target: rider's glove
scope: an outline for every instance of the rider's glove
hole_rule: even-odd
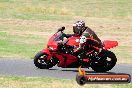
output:
[[[57,30],[59,31],[57,32],[62,31],[66,28],[63,26]]]
[[[102,40],[101,42],[103,47],[105,46],[105,44]]]
[[[99,48],[99,54],[103,49],[104,48]]]

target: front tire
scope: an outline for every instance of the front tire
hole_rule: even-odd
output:
[[[52,67],[53,67],[53,65],[50,60],[47,60],[47,57],[48,55],[41,51],[37,53],[34,58],[34,62],[35,66],[41,69],[48,69]]]
[[[117,59],[114,53],[110,51],[107,50],[100,53],[102,54],[100,56],[101,58],[98,63],[94,63],[94,61],[91,66],[92,69],[97,72],[105,72],[111,70],[115,65],[117,61]]]

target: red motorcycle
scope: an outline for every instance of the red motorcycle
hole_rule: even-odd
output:
[[[74,53],[74,49],[76,49],[79,45],[79,41],[80,37],[74,36],[73,36],[69,38],[65,41],[64,42],[63,32],[65,30],[58,30],[49,40],[47,46],[48,47],[44,49],[36,54],[34,58],[34,62],[35,66],[41,69],[47,69],[51,68],[56,65],[59,67],[66,68],[78,68],[80,66],[87,68],[91,67],[94,71],[99,72],[105,72],[111,70],[115,65],[117,61],[117,59],[114,53],[108,50],[109,49],[117,46],[118,44],[118,42],[117,41],[113,41],[107,40],[103,41],[103,46],[104,46],[102,51],[98,54],[96,49],[93,49],[97,47],[95,47],[81,52],[80,54],[76,55]],[[60,41],[63,41],[61,44]]]

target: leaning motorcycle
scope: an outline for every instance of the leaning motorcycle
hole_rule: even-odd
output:
[[[117,61],[117,59],[114,53],[109,50],[112,48],[118,46],[118,42],[117,41],[105,40],[104,40],[102,44],[103,44],[103,50],[99,53],[97,53],[97,50],[93,48],[83,51],[80,54],[76,55],[74,53],[74,49],[78,48],[79,46],[79,41],[80,37],[78,36],[73,36],[69,38],[65,41],[64,40],[63,36],[64,30],[58,30],[49,40],[46,48],[36,54],[34,58],[34,62],[35,66],[41,69],[47,69],[51,68],[56,65],[59,67],[66,68],[78,68],[80,66],[87,68],[91,67],[94,71],[99,72],[105,72],[111,70],[115,65]],[[60,41],[63,41],[61,44]]]

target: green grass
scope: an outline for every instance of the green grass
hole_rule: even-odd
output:
[[[132,58],[131,60],[132,56],[131,52],[132,53],[129,49],[131,49],[132,47],[132,46],[119,46],[111,50],[115,53],[115,54],[117,58],[117,62],[120,63],[132,63]]]
[[[1,46],[3,47],[0,47],[0,50],[3,52],[0,52],[0,54],[4,56],[5,57],[10,57],[10,56],[22,58],[32,58],[34,55],[36,51],[38,51],[39,48],[41,51],[41,47],[40,49],[41,45],[39,46],[37,45],[38,46],[34,45],[30,46],[32,45],[18,44],[17,44],[12,41],[2,40],[0,40],[1,44],[0,45]],[[10,55],[11,56],[8,55],[9,53]]]
[[[35,41],[33,40],[37,41],[37,40],[41,41],[43,39],[41,39],[36,38],[35,40],[36,35],[35,37],[30,37],[26,36],[28,37],[15,36],[8,36],[9,38],[0,39],[0,47],[1,45],[0,50],[1,52],[0,53],[2,58],[2,56],[7,57],[14,56],[12,57],[26,58],[30,58],[34,57],[35,53],[38,51],[43,49],[44,45],[45,44],[46,46],[46,44],[41,42],[42,43],[38,42],[36,44],[32,44],[32,41]],[[8,54],[13,54],[9,56]],[[25,40],[27,40],[27,44],[26,42]],[[29,44],[28,42],[29,40]],[[28,41],[27,39],[28,38]]]
[[[75,88],[131,88],[132,86],[132,84],[86,84],[83,86],[78,85],[75,80],[61,79],[46,77],[25,77],[9,76],[0,76],[0,88],[38,88],[38,86],[42,88],[60,88],[58,87],[65,88],[70,88],[68,87]]]
[[[26,58],[30,58],[34,57],[35,53],[38,51],[43,49],[43,48],[46,44],[46,43],[42,41],[47,39],[44,39],[46,38],[40,36],[34,35],[29,35],[31,34],[25,35],[12,35],[6,32],[0,32],[0,51],[1,51],[0,53],[1,57],[9,57],[14,56],[12,57]]]
[[[116,18],[128,19],[132,19],[132,4],[131,6],[132,1],[130,0],[100,0],[102,1],[94,0],[78,0],[80,1],[72,0],[51,0],[29,0],[31,1],[23,0],[1,0],[0,3],[0,17],[3,18],[11,18],[26,19],[43,20],[72,20],[73,16],[78,16],[91,17]]]

